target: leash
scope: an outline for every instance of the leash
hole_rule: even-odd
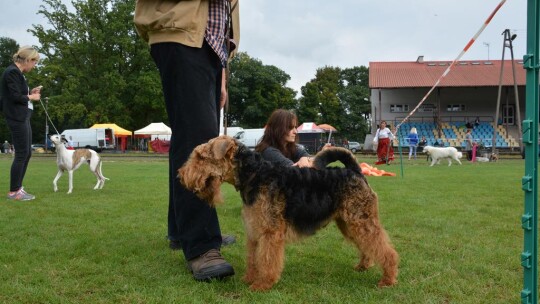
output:
[[[228,12],[226,36],[226,43],[227,55],[229,58],[231,49],[230,45],[232,22],[232,12],[236,9],[238,2],[236,2],[231,8],[231,4],[229,1],[225,1],[227,8]],[[229,66],[227,66],[225,70],[226,92],[227,92],[225,102],[224,108],[223,119],[224,135],[227,135],[228,120],[229,106],[229,81],[230,77],[229,72]]]
[[[41,104],[43,108],[45,113],[48,120],[49,121],[56,132],[56,134],[60,135],[60,133],[59,133],[51,119],[47,110],[43,103],[41,97],[40,99],[40,104]]]

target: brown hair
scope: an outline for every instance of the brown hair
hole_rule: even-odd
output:
[[[286,157],[290,159],[296,154],[297,147],[295,143],[286,142],[285,137],[291,130],[292,128],[296,128],[298,120],[296,115],[291,111],[280,109],[276,109],[270,116],[266,124],[264,134],[259,144],[255,147],[255,151],[260,152],[264,151],[267,147],[273,147],[279,150]],[[298,141],[298,136],[295,140]]]

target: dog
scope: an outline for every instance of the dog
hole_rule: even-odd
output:
[[[329,148],[318,153],[314,160],[314,168],[305,168],[277,166],[263,159],[259,153],[251,151],[245,146],[229,136],[220,136],[196,147],[185,164],[178,170],[180,181],[184,187],[192,191],[213,208],[222,201],[219,185],[225,182],[232,184],[240,192],[243,202],[242,215],[247,237],[247,269],[243,279],[249,285],[251,290],[268,290],[280,279],[284,266],[285,243],[313,234],[333,220],[345,238],[353,243],[360,253],[360,259],[355,269],[362,272],[375,264],[382,266],[383,274],[378,284],[379,287],[390,286],[397,283],[399,257],[379,220],[377,194],[371,189],[354,156],[349,150],[342,148]],[[346,168],[326,168],[326,165],[339,159]]]
[[[439,164],[441,159],[448,159],[448,166],[452,166],[452,160],[454,160],[461,165],[460,157],[462,159],[462,152],[458,151],[455,147],[441,147],[425,146],[423,150],[427,155],[431,157],[431,162],[430,166],[432,166],[436,163]]]
[[[73,185],[73,172],[80,167],[83,163],[87,162],[92,173],[96,176],[97,180],[94,190],[102,189],[107,178],[103,176],[101,167],[102,163],[101,159],[98,153],[90,149],[86,149],[68,150],[64,144],[68,141],[59,135],[51,135],[49,138],[55,146],[57,157],[58,172],[53,181],[54,191],[58,192],[57,181],[63,175],[64,171],[68,171],[69,181],[69,185],[68,194],[72,193]]]

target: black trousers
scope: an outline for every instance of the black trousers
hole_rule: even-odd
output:
[[[15,152],[15,153],[10,173],[10,191],[16,191],[22,187],[22,183],[31,157],[32,131],[30,121],[32,110],[28,109],[27,114],[24,121],[17,121],[6,119],[6,122],[10,130],[12,137],[12,142]]]
[[[185,163],[193,149],[198,145],[206,142],[210,139],[219,135],[219,103],[221,84],[222,66],[218,57],[206,42],[202,48],[195,48],[176,43],[160,43],[151,45],[151,54],[159,70],[169,122],[172,132],[169,155],[169,192],[168,239],[181,241],[183,251],[187,260],[197,257],[211,249],[219,249],[221,245],[221,233],[216,210],[187,190],[179,182],[177,170]]]

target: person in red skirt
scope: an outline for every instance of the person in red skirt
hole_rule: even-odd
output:
[[[390,164],[394,159],[394,153],[392,145],[392,140],[394,139],[394,135],[388,127],[386,121],[382,120],[379,124],[379,128],[376,133],[375,138],[377,142],[377,154],[378,160],[375,165],[386,164],[384,163]]]

